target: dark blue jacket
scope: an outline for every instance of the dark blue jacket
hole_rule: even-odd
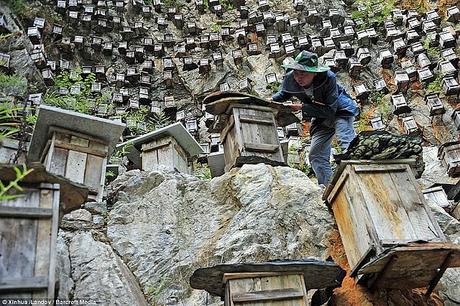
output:
[[[356,103],[346,92],[343,87],[336,82],[336,76],[333,72],[329,71],[317,74],[313,81],[313,101],[307,93],[305,88],[301,86],[295,81],[293,71],[287,72],[282,83],[281,89],[271,97],[274,101],[281,102],[288,100],[292,97],[297,97],[303,103],[302,112],[304,117],[310,117],[328,119],[332,120],[336,117],[344,117],[357,116],[359,113],[359,109]]]

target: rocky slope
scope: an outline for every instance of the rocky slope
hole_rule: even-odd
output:
[[[84,208],[66,215],[61,225],[59,244],[59,297],[72,299],[81,298],[96,300],[105,305],[222,305],[220,301],[203,291],[192,290],[188,284],[188,279],[195,269],[220,263],[257,262],[275,259],[315,257],[325,259],[330,254],[343,268],[347,269],[345,257],[333,219],[321,198],[322,191],[302,172],[286,167],[275,167],[260,165],[245,165],[210,181],[203,181],[191,176],[162,171],[148,173],[134,170],[128,172],[114,181],[109,188],[109,207],[104,203],[87,203]],[[433,294],[430,300],[425,301],[420,290],[377,292],[372,294],[354,284],[351,278],[345,278],[342,288],[335,289],[335,299],[338,305],[418,305],[422,304],[433,305],[453,305],[460,299],[460,269],[450,269],[444,276],[439,287],[439,294]],[[460,242],[460,223],[441,210],[434,207],[435,214],[445,232],[452,241]]]

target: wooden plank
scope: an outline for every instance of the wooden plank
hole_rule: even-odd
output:
[[[225,283],[230,280],[237,279],[264,277],[277,276],[286,275],[290,275],[293,273],[291,272],[238,272],[236,273],[224,273],[223,278],[223,282]]]
[[[269,119],[266,119],[259,117],[240,116],[240,122],[245,123],[261,124],[266,125],[273,125],[275,122]]]
[[[35,253],[34,276],[40,276],[48,278],[49,277],[50,263],[51,238],[52,234],[51,229],[52,224],[52,220],[47,219],[47,220],[42,219],[38,221],[37,236],[37,240]],[[40,192],[40,208],[53,209],[54,196],[55,190],[43,189]],[[33,292],[33,298],[47,298],[47,292]]]
[[[447,241],[446,237],[445,237],[444,233],[440,227],[431,210],[432,209],[429,209],[428,205],[426,205],[424,197],[419,192],[418,194],[420,202],[424,204],[423,206],[428,217],[431,221],[431,225],[433,228],[436,236],[442,241]],[[411,181],[413,186],[418,186],[418,184],[412,171],[409,171],[411,169],[408,164],[406,167],[408,169],[408,177],[410,181]]]
[[[254,143],[244,143],[244,147],[246,151],[259,152],[268,152],[273,153],[278,151],[279,149],[279,145],[274,144]]]
[[[142,152],[149,152],[153,150],[157,150],[164,147],[171,145],[171,139],[170,141],[162,143],[153,144],[151,143],[143,145],[142,146]]]
[[[98,156],[102,157],[106,157],[107,155],[108,149],[103,150],[86,147],[80,146],[75,144],[71,144],[56,142],[54,147],[67,150],[71,150],[89,154]]]
[[[67,163],[68,151],[67,149],[57,148],[58,147],[53,147],[53,151],[52,155],[48,154],[47,157],[50,159],[48,168],[51,173],[58,175],[65,176],[65,172]]]
[[[265,301],[280,300],[284,300],[302,298],[304,296],[302,291],[298,289],[294,288],[285,288],[283,289],[265,290],[248,292],[246,293],[236,293],[232,295],[232,299],[234,303],[248,302]]]
[[[363,261],[370,248],[374,248],[375,244],[376,234],[374,229],[374,225],[366,209],[366,200],[365,196],[362,192],[356,178],[350,175],[344,186],[340,192],[336,193],[336,198],[332,204],[332,208],[344,247],[351,270],[354,270],[357,265]]]
[[[396,190],[399,188],[405,188],[406,186],[396,186],[388,172],[367,173],[363,172],[359,174],[358,182],[366,200],[367,198],[366,206],[375,227],[379,240],[417,239],[417,235],[412,226],[404,205]]]
[[[173,138],[170,136],[166,136],[161,138],[152,140],[151,142],[145,143],[141,145],[141,151],[143,152],[148,151],[151,149],[153,149],[161,147],[163,145],[169,145],[171,142]]]
[[[53,213],[51,209],[44,208],[26,207],[12,207],[1,205],[0,208],[0,217],[19,218],[25,218],[23,219],[32,218],[48,218],[52,217],[52,213]]]
[[[367,165],[354,165],[353,168],[356,173],[365,172],[377,172],[384,171],[382,172],[391,171],[405,171],[406,169],[406,165],[404,164],[389,164],[385,165],[375,164],[371,164]]]
[[[65,177],[69,179],[78,183],[84,183],[85,165],[86,167],[87,154],[71,150],[71,151],[68,152],[68,155],[66,167],[66,173]]]
[[[101,186],[100,183],[101,183],[101,179],[102,171],[104,160],[105,158],[93,155],[88,155],[87,157],[85,169],[84,180],[84,184],[93,188],[97,190],[99,190]]]
[[[89,138],[88,140],[86,135],[86,137],[80,137],[72,135],[71,134],[70,140],[70,144],[73,144],[79,146],[85,147],[89,147]]]
[[[48,294],[47,299],[54,299],[55,295],[55,283],[56,277],[55,277],[57,254],[57,237],[59,222],[60,198],[60,192],[58,184],[54,184],[56,189],[53,192],[53,204],[52,202],[53,216],[51,222],[51,226],[50,249],[49,255],[48,288]]]
[[[0,292],[4,293],[5,292],[25,291],[34,290],[40,290],[47,289],[48,281],[47,277],[23,277],[25,278],[12,279],[8,278],[4,279],[4,278],[0,279]]]
[[[392,172],[390,174],[395,186],[402,186],[394,190],[398,194],[402,204],[409,219],[410,224],[413,229],[415,237],[414,238],[418,240],[433,241],[444,241],[443,236],[438,235],[437,229],[429,217],[425,207],[426,205],[421,195],[421,191],[416,188],[408,176],[412,173],[405,171],[407,172]]]
[[[223,130],[222,130],[220,135],[221,143],[225,143],[225,140],[229,132],[233,129],[234,125],[234,116],[231,116],[229,120]]]
[[[174,151],[172,146],[167,146],[169,147],[163,147],[157,150],[158,158],[158,165],[163,165],[167,167],[174,168],[173,151]]]

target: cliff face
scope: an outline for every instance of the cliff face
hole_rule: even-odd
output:
[[[109,187],[109,208],[103,203],[87,203],[84,208],[65,216],[61,226],[59,244],[59,297],[64,298],[83,298],[97,300],[109,305],[221,305],[220,300],[210,296],[206,292],[191,289],[187,281],[195,269],[222,263],[257,262],[275,259],[299,259],[312,256],[324,259],[330,254],[340,266],[347,269],[346,258],[332,217],[321,199],[321,190],[302,172],[286,167],[273,167],[260,164],[243,166],[210,181],[203,181],[191,176],[161,171],[148,173],[136,171],[130,171],[115,180]],[[335,298],[338,305],[399,305],[442,304],[442,297],[445,302],[459,300],[459,269],[447,272],[441,283],[439,297],[436,293],[428,302],[423,300],[421,291],[413,290],[370,293],[354,284],[353,280],[347,277],[341,288],[335,290]],[[433,208],[442,228],[452,240],[460,241],[460,223],[441,210]]]

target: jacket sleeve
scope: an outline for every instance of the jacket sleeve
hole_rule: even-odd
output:
[[[279,91],[272,96],[272,100],[278,102],[282,102],[286,101],[293,96],[292,95],[292,94],[286,92],[282,89],[279,90]]]

